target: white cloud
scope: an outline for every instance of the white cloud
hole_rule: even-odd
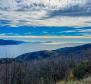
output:
[[[6,36],[6,34],[5,33],[1,33],[0,36]]]
[[[83,32],[87,33],[91,33],[91,29],[82,29],[78,31],[85,33]]]
[[[61,11],[59,11],[60,13],[59,12],[57,16],[56,12],[53,11],[57,10],[61,10],[59,9],[64,10],[65,8],[69,8],[71,6],[73,7],[75,5],[79,5],[80,7],[83,6],[83,8],[88,6],[87,2],[88,4],[88,1],[91,6],[90,0],[18,0],[19,3],[18,3],[14,0],[1,0],[0,3],[0,8],[5,7],[7,10],[7,6],[9,10],[11,8],[12,11],[0,11],[0,19],[4,19],[12,21],[11,22],[7,24],[3,24],[6,25],[15,26],[28,25],[32,25],[47,26],[77,26],[75,27],[80,26],[91,26],[91,16],[90,18],[91,14],[89,17],[81,16],[73,17],[75,16],[71,17],[73,16],[70,17],[68,12],[68,16],[63,16],[59,15],[61,14]],[[15,10],[19,7],[17,6],[21,6],[19,8],[22,6],[25,6],[25,8],[27,4],[30,7],[26,7],[29,8],[30,11],[13,11]],[[52,14],[53,12],[55,17],[52,17],[51,13]],[[39,8],[37,7],[39,9],[36,9],[36,6],[40,6]],[[84,14],[85,14],[87,10],[83,13]],[[42,6],[45,8],[40,7]],[[35,5],[33,4],[36,3]],[[23,7],[22,9],[24,9]]]
[[[12,21],[10,23],[6,24],[3,25],[17,26],[26,25],[32,26],[30,25],[45,26],[71,26],[78,27],[87,26],[91,26],[91,22],[90,24],[91,20],[91,16],[86,17],[84,16],[76,16],[78,17],[74,16],[76,17],[68,16],[58,16],[50,18],[44,18],[48,16],[47,14],[48,13],[43,10],[39,11],[29,12],[25,12],[21,11],[23,12],[18,12],[12,11],[8,13],[8,11],[0,11],[1,15],[0,14],[0,19]],[[2,25],[1,23],[0,25]]]
[[[19,9],[23,10],[24,9],[32,9],[30,8],[34,9],[32,8],[42,9],[40,8],[49,9],[56,9],[63,8],[67,6],[80,5],[80,6],[85,4],[85,3],[89,1],[90,0],[6,0],[6,1],[4,0],[0,0],[0,8],[5,9],[14,10]]]

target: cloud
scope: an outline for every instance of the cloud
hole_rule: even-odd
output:
[[[26,10],[41,9],[46,9],[50,10],[48,9],[52,10],[59,9],[59,8],[63,9],[68,7],[69,6],[79,5],[82,6],[88,2],[90,0],[10,0],[4,1],[6,0],[0,0],[0,8],[4,10]]]
[[[6,36],[6,33],[1,33],[0,36]]]
[[[5,35],[7,36],[0,36],[0,38],[19,38],[19,39],[23,38],[21,39],[25,38],[29,39],[30,38],[45,38],[43,39],[47,38],[51,39],[49,38],[55,38],[53,39],[57,38],[59,39],[62,38],[67,39],[68,38],[72,38],[77,39],[75,38],[79,39],[78,38],[84,39],[85,38],[89,38],[87,39],[91,38],[91,36],[9,36]]]
[[[22,42],[27,42],[27,43],[23,45],[26,45],[28,43],[30,46],[33,45],[33,47],[37,45],[40,45],[41,48],[43,44],[44,45],[46,46],[47,45],[51,45],[49,46],[54,45],[52,46],[60,45],[58,46],[66,44],[70,44],[77,43],[75,44],[79,43],[83,44],[81,43],[91,43],[91,37],[89,36],[53,36],[55,37],[51,36],[45,36],[47,37],[41,36],[0,36],[1,39],[10,40]],[[21,46],[23,46],[22,44]]]
[[[84,26],[91,26],[91,23],[88,22],[91,22],[91,17],[90,16],[86,17],[82,16],[74,16],[76,17],[72,16],[58,16],[49,18],[45,18],[48,17],[47,13],[45,12],[38,11],[41,12],[37,14],[38,10],[36,13],[35,15],[35,13],[27,12],[16,12],[12,11],[14,12],[11,11],[9,14],[7,10],[6,12],[4,11],[0,12],[3,14],[1,16],[0,14],[0,19],[3,20],[9,20],[10,22],[2,24],[1,22],[0,25],[10,25],[11,27],[15,27],[24,25],[35,26],[72,26],[76,27],[79,26],[77,27]]]
[[[5,36],[30,36],[31,37],[36,36],[34,37],[39,36],[45,36],[43,37],[50,36],[48,37],[52,36],[55,37],[56,36],[60,36],[58,37],[63,36],[85,36],[87,33],[87,36],[89,32],[90,34],[91,32],[90,33],[91,27],[70,27],[72,26],[68,27],[64,26],[63,27],[59,27],[55,26],[56,27],[50,26],[51,27],[47,26],[19,26],[15,27],[7,26],[0,26],[0,33],[2,37],[2,35]]]

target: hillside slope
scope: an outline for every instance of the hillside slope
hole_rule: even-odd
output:
[[[47,58],[52,58],[50,59],[54,58],[63,57],[66,59],[71,59],[69,58],[74,59],[78,61],[86,60],[91,59],[91,44],[85,44],[87,45],[83,45],[74,47],[69,47],[61,48],[56,50],[52,50],[48,51],[48,50],[43,51],[33,52],[27,53],[17,57],[16,59],[20,59],[25,61],[38,60],[39,60]]]

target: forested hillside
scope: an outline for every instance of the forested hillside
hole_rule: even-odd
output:
[[[80,80],[85,80],[87,78],[91,76],[91,61],[90,57],[91,53],[91,44],[88,44],[84,45],[73,47],[62,48],[60,49],[49,51],[42,51],[29,53],[16,57],[18,58],[12,59],[7,58],[5,59],[1,59],[0,62],[0,84],[58,84],[75,84],[77,82],[79,84],[79,82],[83,82]],[[85,84],[91,84],[91,81],[87,82],[89,83],[82,83]],[[74,83],[71,83],[72,82]]]

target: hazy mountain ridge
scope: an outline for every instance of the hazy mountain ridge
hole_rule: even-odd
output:
[[[25,42],[22,41],[10,40],[8,40],[0,39],[0,45],[17,45]]]
[[[91,44],[84,44],[86,45],[82,45],[74,47],[67,47],[54,50],[48,50],[33,52],[25,53],[25,54],[18,56],[15,58],[3,58],[5,59],[1,58],[0,61],[0,63],[4,63],[8,61],[9,62],[15,61],[18,62],[26,62],[31,61],[29,62],[34,61],[36,60],[36,61],[40,60],[44,60],[48,59],[52,60],[53,59],[59,59],[57,58],[61,59],[65,58],[63,59],[67,60],[73,59],[74,61],[74,58],[76,62],[84,61],[89,60],[91,59]]]
[[[44,51],[33,52],[27,53],[17,57],[16,59],[19,59],[27,61],[35,60],[39,60],[49,58],[56,58],[61,57],[69,59],[72,58],[76,60],[80,60],[78,61],[84,60],[88,60],[90,58],[91,52],[90,54],[91,50],[91,44],[85,44],[87,45],[83,45],[74,47],[68,47],[55,50],[47,51],[48,50]]]

